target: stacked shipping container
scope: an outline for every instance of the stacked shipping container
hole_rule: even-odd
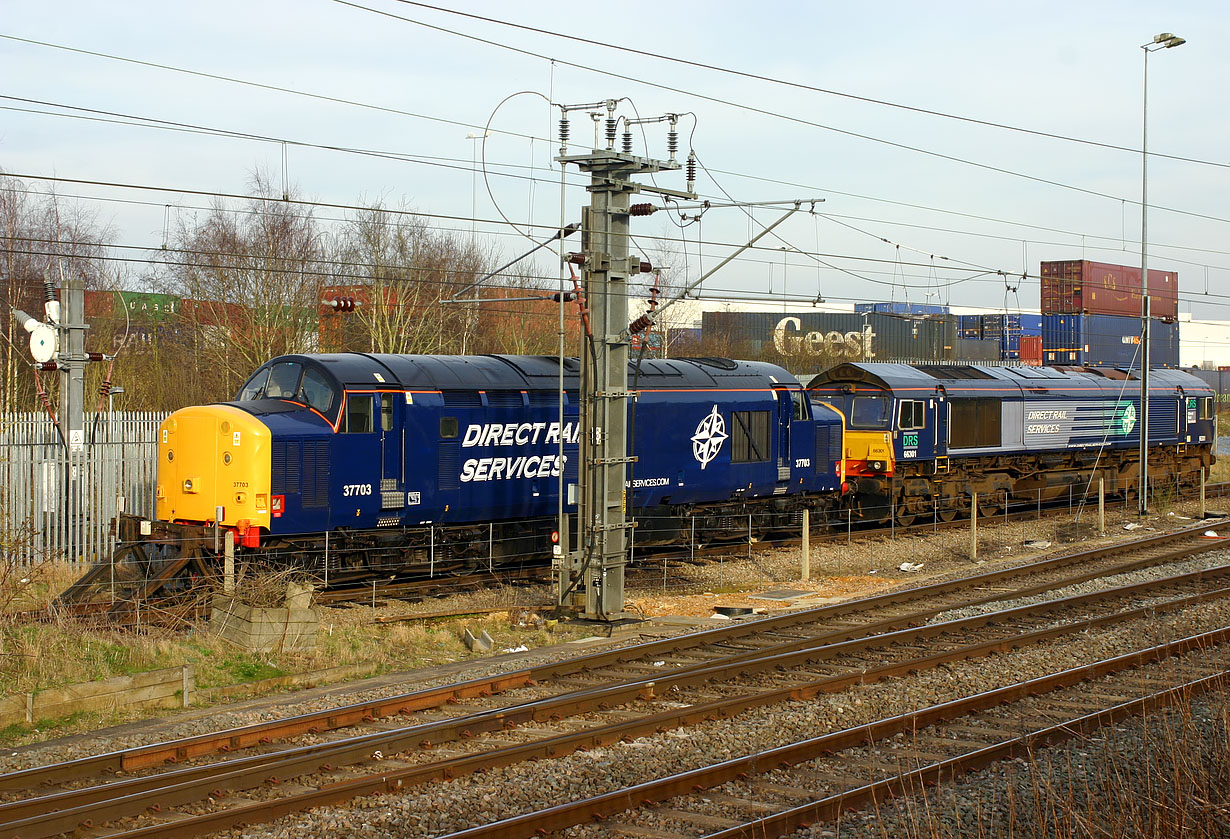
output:
[[[958,319],[958,336],[965,339],[977,339],[998,342],[1000,349],[1000,359],[1013,360],[1020,358],[1020,339],[1024,336],[1040,336],[1042,327],[1041,315],[1015,313],[1011,314],[977,315],[961,315]]]
[[[1042,289],[1041,302],[1043,314],[1103,314],[1141,317],[1142,300],[1140,268],[1092,262],[1086,260],[1045,261],[1041,265]],[[1172,321],[1177,320],[1178,280],[1176,272],[1149,270],[1150,309],[1153,317]]]
[[[1043,363],[1091,366],[1136,367],[1140,366],[1140,345],[1142,292],[1139,268],[1079,260],[1043,261],[1042,267]],[[1178,280],[1176,272],[1149,270],[1148,292],[1152,317],[1150,328],[1150,365],[1154,367],[1178,367]]]
[[[1043,316],[1043,357],[1046,364],[1139,368],[1141,364],[1140,351],[1140,318],[1114,315],[1090,314],[1050,314]],[[1150,367],[1177,367],[1178,351],[1178,324],[1154,320],[1150,327]]]
[[[854,313],[875,313],[905,315],[937,315],[948,314],[950,308],[942,305],[901,302],[878,302],[876,303],[855,303],[854,308]]]

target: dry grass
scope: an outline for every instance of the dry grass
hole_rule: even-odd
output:
[[[1230,692],[1221,689],[1198,700],[1207,709],[1198,715],[1187,704],[1153,712],[1138,720],[1123,722],[1058,748],[1040,750],[990,771],[1006,776],[1006,785],[969,779],[956,788],[924,788],[893,805],[881,805],[871,824],[843,825],[833,835],[840,837],[876,835],[918,839],[987,839],[1010,836],[1020,839],[1127,839],[1182,836],[1191,839],[1224,839],[1230,835]]]

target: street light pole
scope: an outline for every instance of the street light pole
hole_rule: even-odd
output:
[[[1142,128],[1141,274],[1140,278],[1142,302],[1141,307],[1141,350],[1139,442],[1140,473],[1139,490],[1139,516],[1145,516],[1148,511],[1148,462],[1150,337],[1150,300],[1148,274],[1147,245],[1147,132],[1148,57],[1150,53],[1162,49],[1167,49],[1185,44],[1185,40],[1170,33],[1163,33],[1154,37],[1152,41],[1141,46],[1144,53]]]

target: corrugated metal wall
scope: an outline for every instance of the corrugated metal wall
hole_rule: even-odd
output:
[[[783,359],[788,362],[867,360],[957,361],[994,360],[999,358],[998,342],[990,342],[986,348],[980,342],[958,341],[957,315],[914,316],[879,313],[841,313],[804,311],[800,312],[705,312],[702,317],[702,336],[710,351],[734,357]]]
[[[109,556],[112,550],[111,521],[121,510],[144,516],[153,516],[158,426],[168,413],[120,412],[100,415],[86,427],[87,445],[77,452],[67,451],[46,414],[20,414],[0,416],[0,560],[27,566],[48,560],[90,563]]]

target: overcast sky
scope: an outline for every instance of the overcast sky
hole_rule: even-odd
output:
[[[622,97],[621,114],[681,113],[681,157],[693,148],[706,168],[696,185],[703,197],[746,202],[823,198],[817,215],[800,214],[704,286],[706,296],[783,296],[793,309],[822,294],[829,301],[904,300],[1037,310],[1037,275],[1040,260],[1082,258],[1139,265],[1143,44],[1164,31],[1189,41],[1149,58],[1149,149],[1195,162],[1150,158],[1150,266],[1179,271],[1182,309],[1201,319],[1230,320],[1230,196],[1229,9],[1216,2],[854,3],[725,2],[589,4],[455,1],[454,10],[543,30],[537,33],[395,0],[177,3],[4,1],[0,25],[0,168],[10,173],[242,195],[258,168],[316,201],[347,205],[377,200],[440,216],[435,225],[480,235],[511,256],[527,246],[500,214],[524,227],[558,225],[561,205],[554,104],[575,104]],[[653,249],[653,237],[682,237],[668,261],[677,280],[713,266],[780,211],[715,208],[681,233],[665,213],[633,220],[642,250]],[[62,195],[87,196],[120,245],[158,246],[168,219],[206,205],[207,196],[60,182]],[[68,118],[74,108],[256,136],[267,141]],[[574,168],[563,201],[568,222],[578,218],[585,196]],[[635,152],[665,157],[665,128],[650,125]],[[652,57],[666,56],[791,83],[755,79]],[[586,116],[572,121],[575,144],[590,140]],[[684,189],[681,172],[655,176],[664,187]],[[969,121],[987,121],[1071,139],[1043,137]],[[605,42],[651,55],[609,49],[558,35]],[[486,152],[487,169],[475,179],[470,161]],[[492,128],[484,148],[466,136]],[[384,152],[379,157],[318,147]],[[326,223],[345,211],[321,208]]]

